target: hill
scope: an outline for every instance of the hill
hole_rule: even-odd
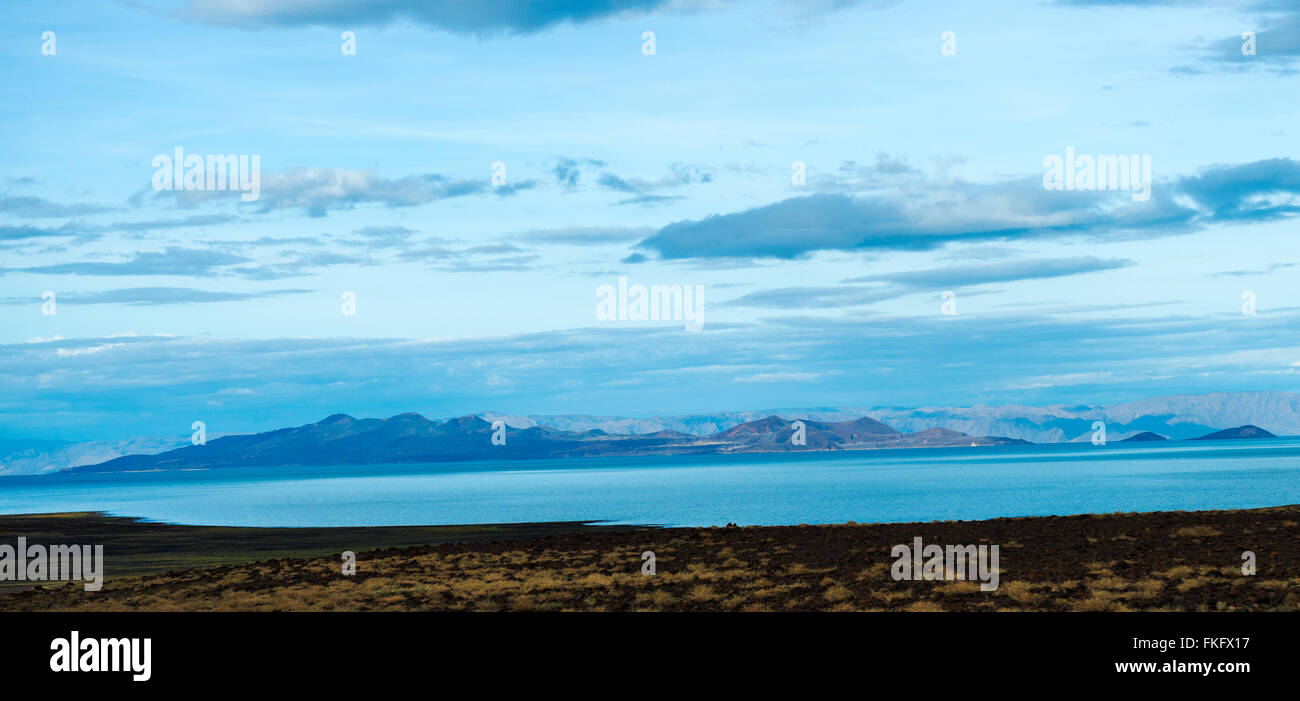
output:
[[[1273,438],[1277,437],[1268,431],[1252,425],[1246,425],[1214,432],[1194,440],[1214,440],[1247,439]]]
[[[775,415],[747,422],[703,438],[669,429],[645,434],[609,434],[602,430],[564,431],[537,425],[522,429],[510,428],[473,415],[435,422],[413,412],[382,419],[357,419],[344,414],[334,414],[317,423],[249,435],[222,436],[203,445],[192,445],[154,455],[128,455],[97,464],[72,468],[75,472],[102,472],[264,466],[287,466],[440,462],[610,456],[665,455],[1003,445],[1026,442],[1002,437],[972,437],[957,431],[936,428],[907,435],[867,416],[840,422],[806,421],[800,430],[794,422]],[[802,440],[794,440],[797,429],[802,431]]]

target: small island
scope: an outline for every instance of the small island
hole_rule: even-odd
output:
[[[1164,436],[1149,431],[1147,432],[1141,432],[1120,441],[1121,442],[1138,442],[1161,441],[1169,440]]]
[[[1218,431],[1192,440],[1218,440],[1241,439],[1258,439],[1277,438],[1274,434],[1266,430],[1253,425],[1245,425],[1237,427]]]

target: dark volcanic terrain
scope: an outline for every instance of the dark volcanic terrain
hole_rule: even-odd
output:
[[[240,564],[209,565],[188,542],[197,528],[91,516],[2,517],[7,538],[39,526],[48,542],[85,542],[91,536],[104,543],[107,581],[101,592],[85,592],[77,582],[0,595],[0,610],[433,610],[484,610],[852,611],[863,610],[958,611],[1046,610],[1051,611],[1298,611],[1300,605],[1300,506],[1246,510],[1092,515],[899,524],[613,530],[570,524],[427,527],[423,538],[480,537],[482,528],[497,529],[505,537],[540,528],[533,537],[402,547],[381,545],[419,536],[412,528],[332,529],[223,529],[222,548],[237,556],[241,537],[256,545]],[[919,536],[928,544],[997,544],[1000,549],[1000,587],[985,593],[972,581],[896,581],[891,577],[892,549]],[[344,577],[338,555],[252,560],[268,550],[290,550],[308,544],[357,551],[357,574]],[[158,556],[194,562],[162,574],[120,577],[121,563],[139,560],[141,546]],[[644,551],[656,553],[656,574],[642,575]],[[1243,574],[1243,552],[1254,553],[1257,573]],[[174,552],[157,551],[177,533]]]

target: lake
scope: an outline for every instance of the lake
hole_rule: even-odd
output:
[[[1246,508],[1300,503],[1300,437],[1269,440],[1147,443],[1075,444],[754,455],[609,458],[402,465],[254,468],[107,475],[87,474],[0,477],[0,513],[95,511],[181,524],[247,526],[361,526],[601,520],[613,523],[705,526],[859,522],[893,522],[1136,511]]]

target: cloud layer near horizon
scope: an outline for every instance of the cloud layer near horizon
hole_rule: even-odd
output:
[[[383,417],[409,410],[442,417],[495,410],[511,413],[590,413],[593,405],[628,417],[675,413],[684,404],[700,412],[771,407],[765,378],[781,377],[783,405],[964,405],[980,403],[1022,403],[1071,396],[1067,404],[1110,403],[1158,394],[1215,390],[1220,374],[1242,378],[1235,389],[1273,389],[1278,378],[1296,373],[1292,330],[1300,323],[1299,310],[1274,310],[1253,318],[1228,313],[1210,319],[1146,316],[1114,319],[1072,314],[1068,308],[1054,312],[903,319],[776,317],[755,324],[717,325],[689,335],[678,328],[590,328],[489,339],[447,341],[362,338],[248,340],[129,336],[88,339],[40,339],[0,347],[0,376],[8,390],[0,405],[0,424],[32,434],[106,438],[151,434],[150,427],[170,421],[182,432],[193,420],[205,420],[215,432],[248,432],[310,422],[336,412]]]
[[[192,0],[180,16],[194,21],[252,29],[316,25],[339,26],[362,26],[385,25],[404,20],[451,32],[484,35],[503,33],[532,33],[563,23],[579,24],[622,13],[642,13],[668,4],[668,0],[576,0],[564,2],[535,2],[531,0],[454,0],[434,3],[421,0],[368,0],[364,2],[349,2],[345,0],[261,0],[252,3],[239,0]]]
[[[1031,177],[989,184],[937,183],[910,186],[890,193],[853,195],[826,193],[795,197],[745,211],[671,223],[637,245],[666,259],[705,258],[797,258],[817,251],[932,250],[956,242],[1016,241],[1077,236],[1096,238],[1148,238],[1185,233],[1210,224],[1237,221],[1266,221],[1300,214],[1300,164],[1287,157],[1244,164],[1211,166],[1196,174],[1153,185],[1150,201],[1134,202],[1129,192],[1046,190],[1041,178]]]

